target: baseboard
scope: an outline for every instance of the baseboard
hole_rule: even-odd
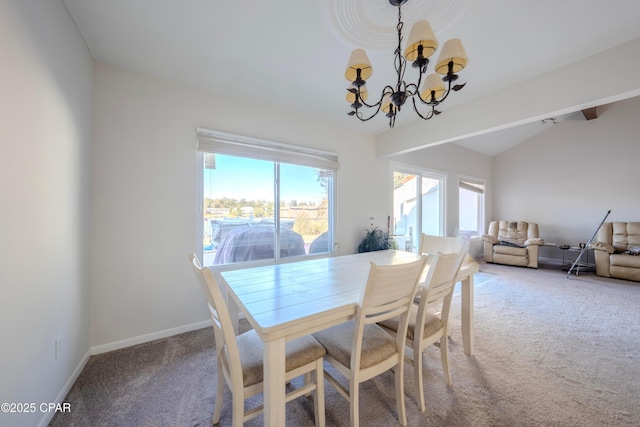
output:
[[[155,332],[114,342],[91,347],[91,354],[95,355],[112,351],[140,344],[158,339],[160,339],[187,332],[211,326],[211,321],[208,320],[165,330]]]
[[[89,348],[78,365],[73,372],[53,402],[59,404],[63,404],[64,400],[86,365],[92,353]],[[45,411],[40,421],[37,425],[37,427],[46,427],[51,421],[56,413],[55,411]]]

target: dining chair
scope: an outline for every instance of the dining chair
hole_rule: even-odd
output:
[[[397,316],[401,319],[399,325],[401,331],[406,333],[408,321],[408,310],[411,305],[426,262],[426,256],[419,260],[397,265],[377,265],[371,261],[367,280],[360,297],[355,319],[312,334],[326,349],[327,353],[325,359],[342,375],[349,379],[349,390],[342,386],[335,377],[325,370],[325,377],[343,397],[350,401],[350,414],[351,426],[357,427],[359,423],[359,384],[392,369],[394,369],[397,413],[400,424],[404,427],[407,423],[403,389],[404,338],[393,338],[376,323]]]
[[[448,358],[448,321],[452,297],[457,275],[467,255],[469,244],[465,239],[459,251],[447,254],[436,252],[429,265],[426,279],[418,291],[418,303],[413,303],[409,311],[409,317],[408,327],[404,329],[401,318],[395,317],[379,323],[392,337],[406,336],[406,345],[413,350],[413,358],[407,357],[408,361],[414,365],[415,389],[416,399],[422,412],[426,410],[423,388],[423,366],[422,353],[429,345],[439,342],[444,379],[447,385],[452,386]]]
[[[448,237],[432,235],[422,233],[418,253],[433,256],[438,252],[445,253],[451,253],[458,252],[462,249],[465,239],[459,236],[457,237]]]
[[[219,423],[222,412],[225,381],[232,394],[232,422],[234,427],[239,427],[262,412],[263,404],[245,411],[245,400],[263,391],[263,342],[253,329],[236,336],[228,309],[219,286],[212,273],[208,268],[202,268],[195,254],[189,254],[189,261],[205,293],[212,322],[216,346],[218,375],[213,424]],[[285,380],[291,387],[291,380],[304,375],[304,384],[287,393],[285,398],[286,402],[304,395],[314,394],[314,404],[315,422],[317,426],[325,426],[323,358],[327,351],[312,336],[304,336],[286,343],[286,369]]]

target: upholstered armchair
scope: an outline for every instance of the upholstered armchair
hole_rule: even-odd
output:
[[[640,222],[607,222],[599,229],[595,240],[590,243],[590,249],[593,249],[596,265],[596,274],[600,276],[618,278],[627,280],[640,281]]]
[[[484,257],[486,262],[538,268],[538,260],[539,246],[544,245],[544,241],[539,238],[539,231],[538,224],[529,222],[519,221],[506,221],[492,221],[489,226],[488,233],[483,235]]]

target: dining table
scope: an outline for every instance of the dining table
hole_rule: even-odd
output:
[[[242,314],[264,343],[264,426],[285,426],[285,342],[322,330],[354,318],[362,290],[366,283],[370,261],[379,265],[390,265],[406,263],[420,259],[418,254],[396,250],[385,250],[356,254],[310,259],[223,271],[213,271],[224,294],[237,329],[237,318]],[[479,269],[479,265],[468,256],[456,279],[461,282],[461,325],[464,351],[467,356],[473,355],[473,276]],[[423,280],[428,270],[428,264],[423,274]]]

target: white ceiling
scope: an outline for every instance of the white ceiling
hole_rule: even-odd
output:
[[[382,115],[364,123],[346,115],[350,108],[345,100],[344,69],[351,50],[359,46],[348,40],[332,12],[349,6],[352,14],[390,15],[388,28],[378,29],[394,33],[398,10],[385,0],[230,0],[63,0],[94,57],[101,61],[284,110],[308,115],[332,124],[378,135],[388,130],[387,119]],[[461,37],[469,58],[469,66],[460,73],[460,81],[468,83],[463,90],[452,94],[440,108],[444,114],[452,107],[489,94],[506,86],[520,82],[640,37],[640,2],[635,0],[410,0],[403,8],[405,38],[414,20],[429,19],[441,45],[450,38]],[[546,125],[538,122],[455,143],[492,156],[545,129]],[[367,83],[371,94],[394,82],[393,48],[366,49],[375,71]],[[395,127],[414,121],[418,116],[408,107],[399,113]],[[413,80],[413,68],[408,68],[406,79]],[[615,79],[615,70],[612,66],[610,78]]]

